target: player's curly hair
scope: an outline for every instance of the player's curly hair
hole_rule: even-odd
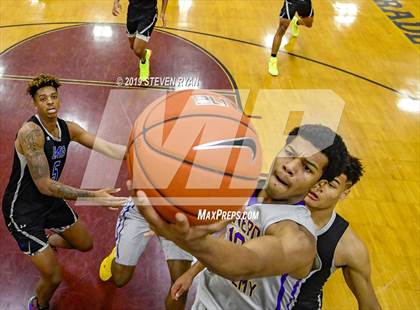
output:
[[[327,166],[324,170],[321,178],[325,179],[329,182],[341,174],[342,174],[346,166],[348,154],[347,148],[341,136],[326,126],[318,124],[307,124],[293,129],[285,141],[288,145],[296,136],[300,136],[309,142],[329,159]]]
[[[40,74],[31,81],[28,83],[27,92],[33,99],[36,93],[39,89],[47,86],[51,86],[55,88],[56,89],[58,89],[61,85],[60,81],[55,77],[51,75],[45,74]]]
[[[345,174],[347,178],[347,182],[350,182],[352,186],[356,184],[360,179],[363,175],[364,171],[361,161],[357,158],[349,154],[348,157],[346,166],[343,173]]]

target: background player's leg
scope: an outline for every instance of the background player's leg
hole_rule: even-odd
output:
[[[78,221],[70,227],[61,233],[61,235],[65,241],[66,241],[70,244],[72,248],[85,252],[91,250],[93,247],[93,243],[92,238],[85,225],[82,222]]]
[[[73,247],[73,246],[57,233],[52,233],[48,238],[48,244],[53,247],[60,248],[72,249]]]
[[[311,28],[313,23],[313,17],[309,16],[307,17],[299,18],[298,22],[296,23],[299,25],[305,26],[306,27]]]
[[[291,21],[285,18],[280,18],[280,20],[278,28],[274,37],[272,46],[271,55],[269,63],[269,73],[274,76],[278,76],[277,56],[281,43],[283,37]]]
[[[134,273],[136,266],[127,266],[117,263],[114,258],[112,262],[111,268],[112,274],[112,279],[115,285],[120,288],[126,285],[131,279]]]
[[[171,280],[171,287],[178,278],[188,270],[191,266],[191,261],[187,260],[167,260],[167,262],[169,269]],[[169,290],[166,300],[165,305],[166,303],[166,309],[174,310],[181,309],[185,309],[187,298],[188,292],[186,292],[176,301],[172,299]]]
[[[38,300],[38,304],[42,307],[48,306],[50,300],[53,294],[59,285],[61,281],[61,270],[59,263],[55,254],[53,250],[49,247],[45,248],[47,249],[41,251],[30,257],[32,261],[41,274],[41,278],[37,284],[36,291],[37,296]]]
[[[147,59],[145,59],[146,55],[146,48],[147,42],[136,37],[133,42],[133,50],[136,55],[141,59],[139,60],[143,62]]]
[[[271,51],[272,55],[277,55],[278,52],[281,44],[282,38],[284,35],[290,23],[290,20],[282,18],[280,18],[279,26],[274,37]]]

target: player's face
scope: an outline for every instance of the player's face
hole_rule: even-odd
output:
[[[283,200],[290,201],[303,199],[313,185],[316,184],[322,175],[324,170],[328,163],[328,158],[304,138],[298,136],[289,143],[280,151],[272,165],[266,186],[265,191],[268,197],[273,200]]]
[[[343,174],[340,175],[330,182],[322,181],[317,184],[313,187],[305,198],[305,203],[308,207],[316,209],[327,209],[335,206],[338,201],[345,198],[349,192],[349,183],[347,183],[347,177]]]
[[[60,107],[60,103],[58,93],[54,87],[50,86],[48,86],[38,89],[34,97],[34,102],[37,109],[37,113],[43,118],[56,118],[58,111]]]

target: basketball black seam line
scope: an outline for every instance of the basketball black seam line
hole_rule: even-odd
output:
[[[165,153],[160,151],[149,143],[145,137],[146,132],[166,122],[182,118],[196,117],[201,116],[208,116],[218,118],[222,118],[232,120],[237,122],[238,120],[230,117],[217,115],[207,114],[198,114],[194,115],[187,115],[180,117],[175,117],[161,122],[153,125],[147,128],[143,126],[143,130],[137,135],[133,137],[133,142],[141,136],[143,136],[143,139],[148,146],[149,146],[151,150],[155,151],[157,153],[169,158],[174,159],[179,161],[204,170],[213,172],[222,175],[231,176],[229,177],[245,180],[254,180],[255,178],[240,176],[236,175],[232,173],[228,173],[217,170],[194,163],[185,159],[180,158],[174,155]],[[246,127],[252,130],[255,135],[257,133],[249,127]],[[245,126],[248,126],[242,122],[238,122],[240,123]],[[131,148],[131,145],[127,146]],[[145,121],[147,121],[147,117]]]

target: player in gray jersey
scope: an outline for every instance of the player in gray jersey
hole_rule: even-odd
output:
[[[311,271],[316,270],[316,242],[315,229],[308,210],[301,204],[307,193],[321,178],[331,180],[342,173],[347,157],[347,149],[340,136],[330,129],[321,125],[304,125],[291,131],[284,147],[279,153],[272,164],[265,186],[258,194],[248,209],[258,211],[260,215],[257,220],[244,222],[236,221],[229,225],[224,238],[216,238],[212,234],[227,225],[222,222],[204,226],[190,227],[187,218],[181,213],[176,215],[177,224],[169,224],[162,220],[150,205],[142,192],[138,192],[138,203],[141,211],[153,230],[158,234],[174,242],[197,258],[207,268],[200,280],[197,294],[193,309],[266,309],[286,307],[288,302],[284,295],[288,285],[292,291],[295,284],[290,280],[305,278]]]

